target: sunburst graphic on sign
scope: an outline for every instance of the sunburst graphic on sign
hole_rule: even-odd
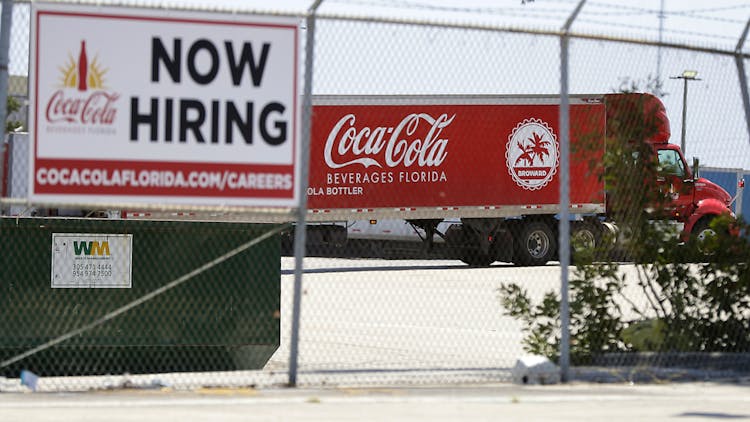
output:
[[[86,79],[86,86],[90,89],[105,89],[105,76],[108,70],[100,65],[98,61],[98,56],[95,56],[87,66]],[[79,86],[79,74],[78,63],[71,54],[69,54],[67,63],[59,67],[60,75],[60,83],[63,88],[75,88]]]

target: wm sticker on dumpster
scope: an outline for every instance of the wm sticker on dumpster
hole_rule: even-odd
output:
[[[132,234],[91,234],[69,233],[52,233],[51,288],[132,288]]]

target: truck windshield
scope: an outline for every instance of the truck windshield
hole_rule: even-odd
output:
[[[671,175],[683,178],[686,176],[686,172],[684,164],[678,152],[674,150],[665,149],[658,151],[658,172],[663,175]]]

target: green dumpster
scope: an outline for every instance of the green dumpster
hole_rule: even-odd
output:
[[[97,219],[29,218],[0,218],[0,361],[8,361],[32,349],[73,333],[71,337],[0,369],[0,375],[17,377],[23,368],[43,376],[210,371],[261,369],[278,347],[280,339],[280,236],[274,235],[230,258],[221,260],[228,253],[277,227],[267,224]]]

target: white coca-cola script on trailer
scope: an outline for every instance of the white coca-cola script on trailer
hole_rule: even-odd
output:
[[[419,167],[437,167],[446,159],[449,139],[441,133],[455,120],[456,115],[441,114],[436,118],[426,113],[407,114],[396,126],[356,127],[356,115],[348,114],[342,117],[331,130],[327,138],[324,153],[326,165],[333,169],[359,164],[365,167],[376,166],[381,168],[385,166],[392,168],[401,165],[407,168],[415,165]]]

